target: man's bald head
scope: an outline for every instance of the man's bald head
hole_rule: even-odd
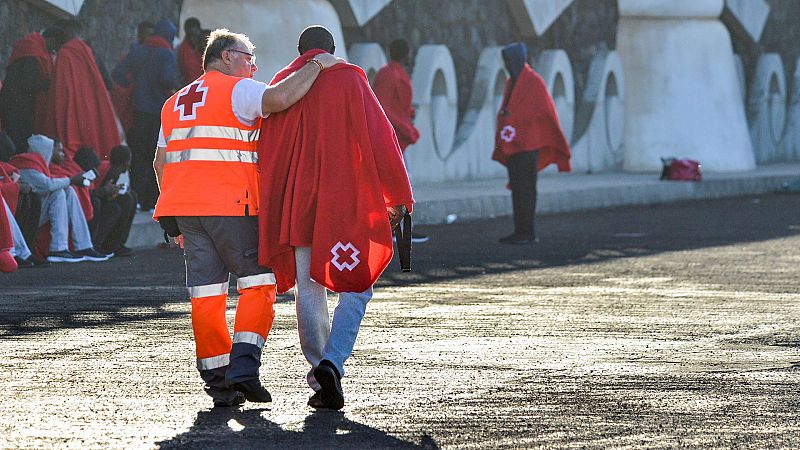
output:
[[[328,29],[320,25],[314,25],[306,28],[300,35],[298,46],[298,50],[301,55],[310,50],[316,49],[320,49],[332,54],[335,52],[335,45],[333,36]]]

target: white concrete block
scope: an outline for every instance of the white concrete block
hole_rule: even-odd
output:
[[[633,93],[626,98],[624,108],[626,120],[623,143],[625,151],[624,169],[630,171],[660,171],[662,156],[688,157],[700,161],[705,172],[753,170],[755,163],[730,36],[718,18],[722,8],[722,0],[683,1],[663,0],[619,0],[620,18],[617,35],[617,50],[623,66],[627,92]]]
[[[722,12],[724,5],[723,0],[618,0],[618,10],[620,17],[624,16],[630,18],[640,17],[645,18],[678,19],[689,19],[718,18]]]
[[[563,12],[566,8],[572,4],[575,0],[507,0],[507,4],[517,24],[522,35],[529,37],[540,36],[546,32],[547,30]]]
[[[769,15],[770,7],[768,3],[764,0],[725,0],[725,6],[737,20],[748,35],[754,42],[759,42],[761,36]]]
[[[358,27],[362,26],[370,20],[384,8],[392,2],[392,0],[329,0],[333,5],[339,14],[343,26],[351,27]]]
[[[327,0],[244,0],[233,2],[221,2],[213,0],[184,0],[181,10],[181,24],[187,17],[197,17],[205,27],[213,29],[218,28],[227,28],[233,31],[247,34],[256,47],[259,68],[254,77],[262,81],[269,82],[277,71],[283,68],[298,56],[297,47],[298,38],[303,29],[312,24],[319,24],[329,29],[333,35],[336,45],[336,56],[347,58],[346,46],[337,12]]]
[[[773,53],[760,55],[750,89],[747,110],[751,137],[757,163],[772,162],[787,159],[780,147],[780,143],[784,130],[786,115],[787,97],[784,67],[780,55]]]
[[[622,64],[616,51],[604,51],[596,54],[591,63],[581,109],[578,113],[576,129],[576,141],[572,148],[572,160],[573,172],[584,172],[597,173],[621,168],[623,160],[623,134],[625,127],[625,79]]]
[[[383,49],[378,43],[358,43],[351,45],[348,51],[349,57],[349,62],[357,65],[365,71],[370,82],[372,82],[377,71],[387,64],[387,59]]]

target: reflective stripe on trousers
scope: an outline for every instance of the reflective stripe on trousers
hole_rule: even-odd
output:
[[[233,338],[233,344],[241,343],[245,343],[253,345],[263,349],[265,342],[265,338],[258,334],[258,333],[246,331],[241,331],[239,332],[235,332]]]
[[[221,355],[205,358],[197,358],[197,366],[198,370],[210,370],[221,367],[228,366],[230,358],[230,353],[226,353]]]
[[[229,280],[224,281],[226,282],[207,285],[187,287],[188,293],[191,299],[207,297],[220,295],[228,293],[229,285]]]
[[[242,290],[259,286],[276,285],[276,279],[274,273],[264,273],[245,277],[242,277],[237,280],[237,290],[241,292]]]

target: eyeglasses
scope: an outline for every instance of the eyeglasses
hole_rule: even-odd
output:
[[[247,62],[252,65],[256,65],[256,56],[253,54],[246,52],[233,49],[227,49],[227,51],[231,51],[239,53],[245,55],[249,56],[249,60]]]

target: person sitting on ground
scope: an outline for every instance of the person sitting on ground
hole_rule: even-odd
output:
[[[136,211],[137,200],[135,194],[129,187],[129,170],[131,162],[131,151],[127,146],[121,145],[111,149],[110,159],[100,163],[92,149],[83,149],[78,151],[75,158],[84,170],[96,169],[98,173],[97,178],[91,187],[91,197],[95,212],[95,217],[89,224],[93,240],[101,253],[112,254],[116,257],[124,257],[133,255],[133,250],[124,245],[128,238]]]
[[[66,155],[63,146],[59,140],[55,139],[54,150],[49,167],[51,176],[55,178],[70,178],[79,175],[83,175],[86,171],[73,159]],[[89,187],[85,184],[79,186],[74,184],[71,188],[77,195],[82,210],[87,223],[93,219],[94,215],[94,210],[91,201]],[[88,151],[94,152],[94,149],[88,148]],[[87,147],[80,147],[86,149]]]
[[[13,256],[19,268],[36,267],[45,267],[50,265],[47,261],[32,255],[14,212],[19,208],[21,197],[24,204],[26,196],[32,192],[29,185],[20,182],[19,170],[7,162],[16,152],[14,144],[5,133],[0,132],[0,201],[3,205],[0,209],[0,216],[5,215],[5,222],[0,222],[0,228],[5,228],[4,236],[6,240],[5,244],[0,247],[4,247],[8,245],[7,239],[10,231],[10,236],[13,242],[13,246],[8,253]],[[36,218],[38,221],[38,205]]]
[[[83,186],[85,178],[80,174],[67,178],[57,178],[52,176],[48,167],[53,155],[55,144],[54,140],[42,135],[33,135],[28,140],[29,152],[17,155],[11,159],[11,163],[20,169],[21,179],[30,185],[41,201],[42,206],[39,225],[50,223],[50,237],[48,261],[55,262],[106,261],[108,256],[97,252],[93,247],[88,226],[77,195],[69,186]],[[69,239],[71,235],[72,242],[75,252],[69,251]]]
[[[4,177],[0,182],[0,192],[11,210],[26,242],[33,242],[38,226],[41,206],[38,196],[33,193],[31,186],[20,179],[19,169],[8,162],[17,152],[17,148],[9,137],[4,132],[0,132],[0,176]]]

